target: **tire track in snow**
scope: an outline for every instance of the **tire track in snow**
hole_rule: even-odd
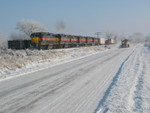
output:
[[[133,111],[135,112],[142,113],[143,111],[142,105],[143,101],[142,95],[143,85],[143,75],[140,75],[140,77],[138,79],[135,92],[134,91],[135,95],[134,100],[135,105]]]
[[[135,51],[134,49],[131,54],[130,52],[130,55],[128,56],[127,57],[122,63],[119,68],[118,71],[112,80],[112,82],[106,91],[103,97],[100,101],[94,112],[95,113],[105,113],[109,111],[109,108],[108,108],[106,104],[105,106],[106,102],[106,101],[109,96],[112,89],[116,84],[117,80],[120,75],[122,71],[123,67],[128,60],[133,54]],[[118,113],[120,113],[119,111]]]
[[[88,82],[86,82],[84,87],[83,85],[83,89],[84,89],[83,91],[82,89],[80,93],[77,93],[81,95],[76,97],[75,95],[75,98],[71,98],[74,97],[74,94],[73,94],[69,96],[63,98],[68,98],[64,100],[66,100],[70,101],[70,97],[72,101],[69,103],[73,104],[74,108],[73,106],[74,109],[70,109],[68,108],[72,105],[68,105],[67,107],[64,105],[63,105],[64,102],[63,101],[56,105],[54,105],[56,106],[50,109],[52,110],[50,110],[52,113],[55,112],[61,111],[61,113],[79,113],[81,109],[87,110],[85,109],[84,108],[88,106],[88,104],[92,101],[86,101],[88,100],[87,99],[89,100],[89,98],[92,100],[93,100],[94,96],[92,95],[97,95],[97,92],[95,92],[99,90],[97,90],[92,92],[90,91],[94,88],[92,87],[90,90],[89,87],[90,87]],[[116,53],[114,53],[114,55],[108,57],[108,59],[106,56],[105,60],[99,61],[98,64],[103,64],[104,66],[104,63],[108,62],[113,58],[122,53],[124,51],[120,51],[120,50]],[[91,65],[85,67],[89,67],[87,68],[91,69],[90,71],[94,69],[98,66],[94,65],[94,67],[92,63],[92,65],[90,64]],[[107,78],[102,85],[106,85],[107,80],[111,78],[110,77],[111,75],[107,77]],[[95,88],[98,89],[103,89],[100,87],[106,88],[102,86],[99,86],[99,85]],[[85,95],[85,91],[85,90],[89,92],[86,92],[89,95]],[[83,72],[84,73],[88,71],[88,69],[86,69],[87,71],[82,70]],[[64,106],[65,109],[63,109],[62,110],[62,106]],[[99,80],[97,80],[97,85],[99,82]],[[91,83],[91,79],[93,79],[92,77],[90,80]],[[75,103],[78,102],[78,104]],[[88,74],[91,75],[93,74]],[[56,110],[57,108],[57,111]]]
[[[66,69],[64,70],[59,70],[56,72],[51,73],[51,76],[48,75],[44,77],[37,78],[36,80],[29,82],[28,82],[24,84],[19,86],[20,87],[15,87],[10,90],[6,92],[6,90],[3,94],[3,92],[0,92],[0,98],[2,98],[4,96],[8,95],[8,94],[16,91],[16,90],[25,88],[38,83],[41,81],[43,81],[51,78],[52,77],[53,77],[60,74],[61,73],[65,72],[65,70],[66,70],[69,70],[74,68],[79,66],[77,65],[81,65],[80,66],[85,64],[85,62],[81,62],[78,64],[74,65],[70,67],[64,68]],[[101,57],[105,57],[109,55],[110,54],[112,53],[106,53],[108,52],[105,53],[99,56]],[[74,59],[76,60],[71,62],[76,62],[74,61],[82,59],[85,57],[80,57],[82,58]],[[93,61],[91,62],[98,60],[96,59],[92,60]],[[90,63],[91,61],[87,61]],[[109,59],[104,60],[106,61]],[[109,60],[111,58],[110,56]],[[42,68],[41,72],[43,70]],[[88,57],[87,55],[86,57]],[[56,67],[55,65],[54,67]],[[0,81],[1,83],[1,79]]]
[[[139,68],[137,77],[134,88],[136,89],[134,89],[133,98],[132,96],[134,103],[134,105],[132,110],[134,111],[132,112],[139,113],[149,113],[150,109],[150,104],[149,106],[145,106],[146,103],[145,96],[147,92],[145,88],[145,85],[149,86],[148,85],[144,83],[146,82],[145,80],[146,74],[147,76],[147,71],[149,68],[147,64],[149,63],[146,63],[150,61],[146,58],[148,58],[145,54],[144,52],[147,52],[143,49],[145,48],[143,48],[140,53],[139,55],[139,59],[138,64],[137,64]],[[149,99],[148,97],[147,99]]]
[[[143,61],[141,57],[142,55],[142,54],[140,51],[137,67],[138,65],[138,70],[136,71],[138,71],[137,75],[138,77],[136,83],[134,94],[133,101],[134,99],[134,106],[133,111],[135,112],[142,113],[143,109],[142,111],[142,102],[143,104],[142,93],[141,95],[143,88],[143,84],[144,70],[143,71],[144,68]]]

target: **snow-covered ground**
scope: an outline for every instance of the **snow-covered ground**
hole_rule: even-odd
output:
[[[112,81],[103,98],[98,105],[96,113],[106,113],[104,112],[111,113],[150,113],[150,46],[148,45],[145,47],[142,46],[144,45],[139,45],[133,52],[131,56],[126,59],[122,64],[118,70],[118,71]]]
[[[13,50],[7,49],[9,50],[1,49],[0,50],[0,79],[4,79],[16,76],[16,75],[28,73],[39,70],[51,67],[57,65],[67,62],[75,60],[79,58],[85,57],[89,55],[95,54],[100,51],[107,50],[110,48],[115,48],[119,46],[117,45],[111,45],[107,48],[104,47],[104,45],[100,45],[102,46],[93,46],[89,47],[73,48],[64,49],[46,50],[24,50]]]
[[[1,73],[0,90],[0,113],[150,113],[150,47],[147,43],[145,47],[140,43],[139,45],[132,46],[129,48],[123,48],[111,47],[111,49],[106,49],[103,47],[76,48],[45,51],[13,51],[7,50],[6,57],[0,57],[4,60],[10,57],[9,61],[14,58],[17,59],[13,61],[12,65],[16,63],[19,58],[23,58],[21,62],[26,61],[27,63],[22,65],[18,70],[18,65],[16,68],[12,69],[13,66],[8,68],[3,65]],[[24,72],[24,76],[20,76],[23,74]]]

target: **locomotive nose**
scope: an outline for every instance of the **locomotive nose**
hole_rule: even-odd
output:
[[[31,43],[38,44],[40,40],[39,37],[31,37]]]

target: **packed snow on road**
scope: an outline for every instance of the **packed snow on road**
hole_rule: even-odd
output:
[[[92,47],[76,48],[53,50],[42,51],[32,50],[21,50],[17,51],[7,50],[1,50],[0,60],[2,61],[0,65],[0,113],[149,113],[150,111],[150,45],[137,44],[131,46],[128,48],[119,48],[116,46],[111,46],[109,49],[101,46],[99,47]]]

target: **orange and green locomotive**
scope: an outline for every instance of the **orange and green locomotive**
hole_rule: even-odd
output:
[[[58,48],[76,47],[83,46],[94,45],[98,45],[99,43],[99,39],[97,38],[92,37],[78,36],[73,35],[59,34],[55,34],[47,32],[34,32],[36,33],[32,33],[31,36],[31,41],[32,45],[34,48],[43,49]]]

